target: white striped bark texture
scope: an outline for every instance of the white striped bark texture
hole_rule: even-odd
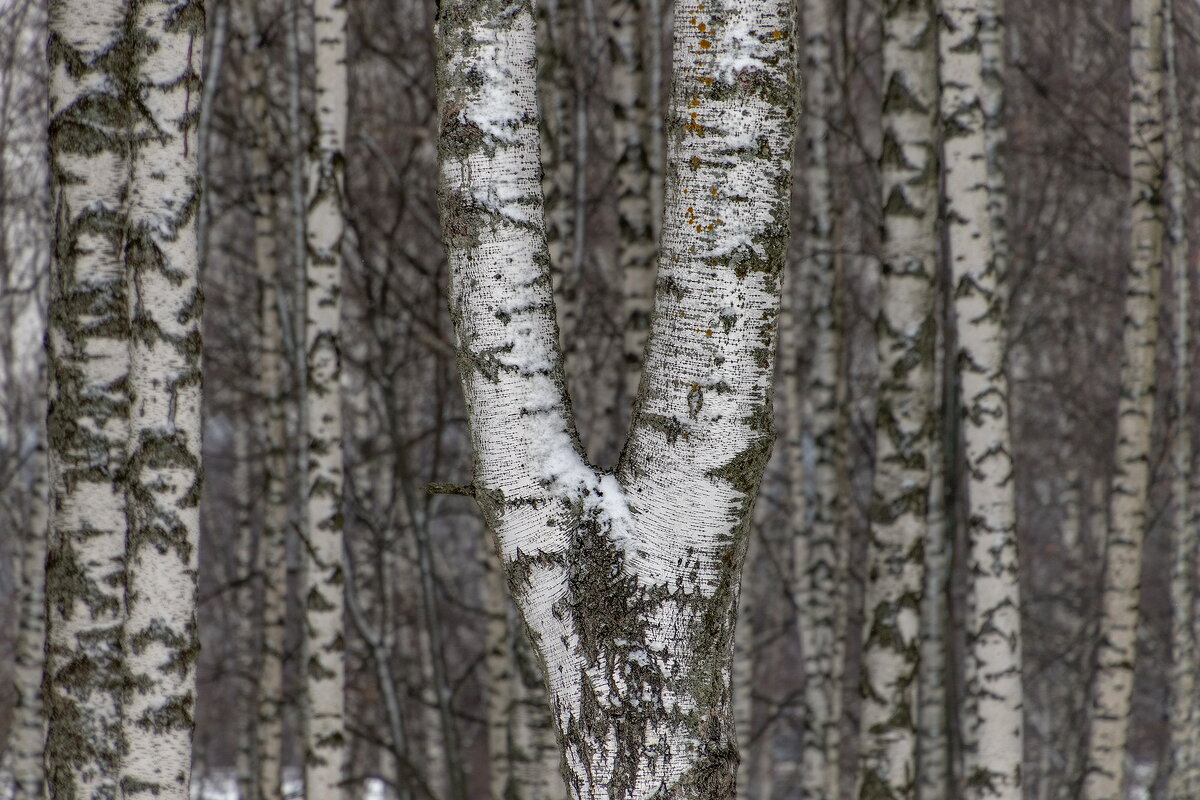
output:
[[[737,799],[744,800],[751,797],[753,761],[748,757],[754,733],[753,697],[755,662],[754,642],[755,628],[752,621],[753,611],[751,600],[752,588],[746,586],[740,597],[738,612],[732,677],[733,681],[733,712],[739,750],[742,755],[737,774]]]
[[[251,800],[281,800],[283,725],[282,715],[287,573],[286,553],[288,518],[287,483],[287,421],[283,386],[285,354],[278,289],[280,268],[277,240],[277,201],[269,154],[272,146],[268,115],[269,91],[266,55],[262,48],[261,29],[257,28],[253,38],[257,45],[247,56],[247,79],[249,83],[248,118],[253,136],[251,157],[254,222],[254,250],[259,296],[259,384],[263,413],[261,418],[263,509],[257,556],[261,610],[256,679],[256,790]]]
[[[1171,737],[1170,742],[1171,763],[1168,790],[1169,800],[1190,800],[1200,788],[1200,766],[1195,749],[1197,714],[1195,673],[1196,667],[1195,612],[1192,588],[1192,575],[1197,554],[1197,533],[1190,503],[1192,450],[1189,412],[1191,340],[1191,281],[1186,228],[1186,166],[1178,82],[1173,0],[1164,0],[1164,39],[1167,112],[1165,134],[1167,165],[1165,194],[1169,257],[1175,284],[1175,342],[1174,429],[1172,445],[1173,469],[1172,492],[1173,497],[1171,597],[1172,609],[1172,658],[1170,706]]]
[[[192,757],[198,631],[195,617],[201,478],[201,311],[196,214],[201,192],[196,160],[196,127],[205,18],[202,2],[159,1],[129,5],[126,33],[134,47],[139,112],[130,121],[134,138],[125,258],[129,294],[131,427],[124,478],[127,505],[126,592],[127,619],[123,641],[131,685],[123,713],[128,750],[122,771],[122,797],[188,798]]]
[[[838,796],[841,704],[842,601],[842,560],[846,545],[845,510],[846,489],[844,425],[845,385],[842,379],[842,284],[839,274],[840,259],[835,256],[833,187],[830,169],[830,117],[835,109],[831,36],[832,10],[828,0],[806,0],[803,6],[805,30],[805,76],[809,86],[804,130],[808,159],[805,173],[809,213],[805,256],[809,262],[805,271],[813,294],[809,305],[812,357],[807,397],[811,411],[810,428],[815,446],[812,516],[802,579],[806,581],[806,623],[801,628],[805,678],[803,754],[800,778],[802,799],[811,800]]]
[[[641,0],[614,0],[609,7],[609,41],[612,66],[610,88],[613,101],[618,232],[617,265],[622,277],[624,312],[624,373],[621,421],[628,420],[630,402],[636,396],[641,376],[643,352],[649,329],[654,287],[656,246],[652,221],[650,161],[645,139],[649,129],[645,102],[644,29],[646,22]]]
[[[1130,197],[1131,233],[1130,262],[1126,277],[1120,396],[1117,411],[1116,463],[1111,488],[1096,675],[1092,690],[1087,760],[1083,786],[1083,800],[1118,800],[1122,795],[1136,655],[1143,540],[1147,521],[1147,500],[1155,385],[1155,353],[1158,336],[1164,229],[1162,208],[1163,122],[1163,0],[1131,0]]]
[[[934,397],[937,428],[929,443],[930,478],[925,551],[925,575],[921,611],[920,656],[918,697],[919,707],[918,729],[917,800],[942,800],[950,795],[951,768],[949,746],[948,701],[948,603],[951,566],[951,547],[948,522],[946,485],[948,477],[945,440],[947,429],[957,430],[946,424],[947,410],[956,411],[953,391],[947,391],[946,369],[945,327],[938,323],[935,341],[934,366]],[[939,321],[945,319],[943,292],[938,292],[935,312]]]
[[[544,111],[540,127],[546,236],[560,333],[565,337],[573,337],[577,310],[577,277],[569,267],[574,249],[575,217],[573,202],[576,168],[573,143],[575,135],[586,135],[575,131],[573,94],[574,72],[567,55],[572,21],[561,0],[536,0],[539,75],[538,80],[539,107]],[[580,13],[573,3],[568,8]]]
[[[929,448],[936,429],[933,423],[933,349],[935,334],[933,307],[937,275],[938,154],[935,126],[938,98],[935,6],[933,0],[887,0],[883,7],[883,134],[881,160],[883,218],[879,316],[877,322],[879,385],[871,523],[865,593],[859,797],[863,800],[896,800],[915,796],[916,736],[920,605],[924,576],[924,545],[930,477]]]
[[[305,344],[307,363],[306,400],[306,440],[308,446],[304,585],[305,631],[305,740],[304,774],[305,796],[314,800],[333,800],[346,795],[346,773],[343,539],[343,437],[340,383],[341,373],[341,246],[344,230],[344,150],[348,117],[348,75],[346,63],[346,0],[317,0],[313,7],[316,71],[316,160],[307,212],[306,304]]]
[[[186,797],[189,782],[197,641],[194,616],[199,489],[200,307],[194,215],[199,196],[195,159],[195,128],[204,17],[201,3],[60,2],[50,4],[51,137],[55,230],[49,341],[50,381],[51,537],[47,576],[49,627],[46,699],[50,723],[46,758],[52,797],[143,796]]]
[[[47,508],[46,451],[43,437],[40,441],[34,460],[35,477],[27,516],[28,528],[21,532],[19,574],[19,625],[14,661],[13,682],[16,694],[9,744],[14,791],[13,800],[42,800],[46,795],[43,756],[46,735],[46,721],[41,688],[44,663],[45,637],[45,561],[47,549]]]
[[[1005,368],[1007,303],[993,249],[990,160],[983,105],[983,67],[980,34],[982,19],[974,0],[943,0],[941,37],[941,92],[946,210],[957,347],[955,362],[961,406],[961,427],[967,478],[968,604],[967,613],[967,717],[964,792],[968,799],[1020,800],[1023,727],[1020,614],[1013,465],[1007,378]]]
[[[731,705],[733,626],[750,515],[772,440],[770,395],[781,273],[786,252],[795,107],[794,14],[788,2],[685,4],[676,6],[675,72],[661,269],[642,389],[628,440],[616,473],[599,472],[584,461],[564,390],[562,359],[557,343],[538,172],[533,15],[529,0],[454,0],[441,3],[438,25],[442,219],[450,258],[450,298],[475,457],[473,489],[505,565],[507,578],[546,674],[568,788],[574,798],[734,798],[738,758]]]

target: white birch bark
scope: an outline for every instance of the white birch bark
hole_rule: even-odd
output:
[[[980,39],[982,16],[971,0],[943,0],[944,29],[940,38],[944,164],[950,264],[953,278],[957,352],[955,361],[961,401],[962,438],[967,469],[969,598],[967,611],[968,705],[964,783],[967,798],[1020,800],[1023,729],[1020,615],[1013,466],[1005,354],[1007,345],[1006,310],[1002,271],[994,259],[990,156],[985,126],[982,49]]]
[[[47,547],[47,515],[48,511],[46,450],[43,436],[39,435],[39,444],[34,463],[35,474],[27,518],[29,529],[21,532],[19,573],[19,626],[15,651],[13,682],[16,694],[9,745],[15,800],[41,800],[45,795],[45,772],[43,758],[46,736],[46,715],[44,710],[41,685],[44,665],[45,636],[45,567]]]
[[[890,800],[915,796],[916,736],[920,601],[924,579],[924,546],[930,478],[929,445],[936,429],[933,423],[933,346],[935,335],[933,308],[937,271],[937,150],[935,130],[938,97],[936,17],[933,0],[914,2],[888,0],[883,7],[883,63],[884,75],[882,168],[883,244],[877,336],[879,379],[875,466],[865,602],[859,792],[861,800]]]
[[[845,497],[844,420],[845,386],[842,376],[842,286],[834,238],[834,201],[830,167],[830,118],[835,108],[831,36],[832,13],[828,0],[807,0],[803,5],[808,113],[804,121],[808,160],[806,171],[808,198],[807,276],[811,287],[810,320],[814,348],[807,397],[811,411],[810,427],[816,451],[813,479],[814,493],[804,572],[807,622],[801,629],[805,679],[804,702],[804,737],[801,772],[801,797],[807,800],[836,796],[839,783],[841,652],[840,596],[844,589],[841,566],[846,543],[844,520]]]
[[[641,0],[614,0],[609,7],[609,41],[612,67],[610,89],[613,100],[618,234],[617,265],[623,280],[624,326],[623,347],[624,369],[622,407],[618,418],[622,423],[629,417],[629,406],[636,395],[641,376],[642,357],[649,328],[654,286],[655,239],[652,221],[650,156],[645,139],[649,129],[645,101],[646,78],[642,45],[646,21]],[[624,424],[619,424],[618,431],[624,433]]]
[[[1191,283],[1186,224],[1186,167],[1178,83],[1173,0],[1164,0],[1164,34],[1166,98],[1167,108],[1165,138],[1167,161],[1165,208],[1168,225],[1168,252],[1175,285],[1175,365],[1174,404],[1175,422],[1172,445],[1173,470],[1172,491],[1173,496],[1171,596],[1172,612],[1172,662],[1169,718],[1171,723],[1170,751],[1171,763],[1168,790],[1169,800],[1191,800],[1200,786],[1194,746],[1197,713],[1195,693],[1196,649],[1192,575],[1197,554],[1196,524],[1190,509],[1192,447],[1189,411],[1191,342]]]
[[[569,795],[563,778],[558,744],[556,740],[554,716],[550,707],[544,678],[528,636],[519,620],[514,619],[509,635],[512,645],[514,661],[513,676],[516,682],[514,694],[518,704],[514,718],[513,744],[514,748],[514,777],[519,797],[528,800],[562,800]]]
[[[1161,204],[1163,154],[1163,9],[1162,0],[1131,0],[1130,196],[1131,248],[1126,287],[1120,397],[1117,412],[1116,464],[1111,488],[1096,676],[1092,689],[1088,750],[1083,786],[1083,800],[1117,800],[1122,796],[1136,654],[1143,541],[1147,516],[1150,438],[1154,411],[1155,366],[1163,242],[1163,224]]]
[[[529,2],[443,1],[438,24],[442,218],[451,264],[450,298],[476,461],[473,491],[496,538],[519,607],[546,670],[569,789],[575,798],[732,798],[735,792],[737,753],[730,696],[733,622],[750,511],[770,446],[770,388],[781,269],[786,248],[794,122],[794,18],[788,3],[771,0],[751,6],[718,2],[676,10],[675,79],[662,264],[638,410],[616,474],[598,472],[584,461],[564,392],[561,353],[557,345],[538,175],[533,16]]]
[[[484,576],[483,594],[487,616],[485,626],[485,654],[490,795],[493,800],[504,800],[510,796],[510,787],[514,779],[510,735],[514,682],[509,620],[509,602],[504,585],[503,567],[492,544],[489,540],[482,545],[482,561]]]
[[[255,26],[251,39],[258,43],[247,55],[246,66],[249,91],[247,114],[254,140],[250,156],[254,219],[254,257],[257,271],[259,338],[259,384],[263,408],[261,420],[263,495],[262,528],[257,550],[261,611],[256,694],[256,791],[251,800],[281,800],[283,731],[282,708],[287,575],[286,552],[288,519],[286,470],[287,458],[287,424],[283,382],[285,353],[278,283],[280,274],[277,238],[277,203],[269,154],[272,148],[268,114],[270,91],[266,55],[262,43],[258,2],[252,7]]]
[[[111,73],[113,61],[102,56],[125,47],[123,9],[115,3],[57,0],[49,7],[50,103],[50,143],[54,226],[48,340],[50,399],[48,423],[51,512],[46,584],[48,640],[44,699],[49,723],[46,753],[47,778],[55,798],[117,797],[123,748],[120,716],[121,630],[124,614],[125,495],[114,481],[124,468],[129,426],[129,326],[126,313],[127,284],[122,256],[129,219],[123,200],[129,189],[128,133],[121,124],[130,104],[128,90],[135,76]]]
[[[747,800],[751,797],[753,760],[749,756],[753,733],[754,643],[755,630],[752,620],[751,589],[747,586],[741,594],[738,612],[738,621],[735,636],[733,670],[733,713],[739,750],[742,755],[738,768],[737,785],[737,800]],[[752,564],[751,560],[747,558],[747,564]]]
[[[954,393],[947,378],[945,330],[940,322],[945,319],[943,293],[939,292],[935,303],[938,322],[934,348],[934,394],[936,429],[929,442],[930,478],[925,551],[925,575],[921,608],[920,658],[918,699],[919,703],[917,785],[917,800],[942,800],[950,795],[951,768],[949,748],[948,709],[948,598],[951,564],[951,557],[946,490],[947,479],[945,438],[947,416],[957,412]]]
[[[305,631],[305,794],[314,800],[331,800],[346,796],[346,771],[343,541],[343,443],[341,393],[341,246],[344,229],[344,155],[348,108],[348,76],[346,64],[346,0],[317,0],[313,8],[316,73],[316,106],[317,158],[309,185],[310,193],[307,209],[306,320],[304,335],[307,366],[305,423],[308,446],[304,585]]]
[[[135,57],[139,114],[132,119],[136,141],[132,154],[129,225],[125,243],[125,263],[129,292],[131,424],[124,484],[128,519],[125,592],[127,618],[122,642],[133,687],[123,705],[123,728],[128,747],[121,778],[123,797],[188,798],[192,757],[198,633],[195,614],[201,480],[201,318],[196,211],[201,192],[196,160],[196,124],[205,20],[202,3],[155,2],[133,7],[126,25],[141,32]]]

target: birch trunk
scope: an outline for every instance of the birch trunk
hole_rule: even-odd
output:
[[[521,797],[510,793],[513,778],[513,762],[510,744],[510,727],[513,710],[513,695],[514,681],[509,619],[509,601],[504,586],[503,567],[491,543],[486,541],[482,548],[482,562],[484,574],[484,596],[487,616],[485,630],[485,661],[487,685],[488,738],[490,795],[493,800],[504,800],[509,797]]]
[[[280,272],[277,239],[277,202],[269,153],[273,147],[268,118],[270,88],[267,67],[267,55],[263,49],[258,2],[252,4],[255,27],[250,38],[257,44],[247,55],[247,78],[250,88],[247,115],[253,136],[251,158],[254,223],[254,256],[257,272],[259,303],[259,384],[263,408],[261,437],[263,498],[262,525],[257,554],[261,610],[256,693],[256,791],[251,800],[281,800],[283,727],[282,722],[287,570],[286,558],[288,518],[286,474],[287,454],[287,423],[283,384],[285,352],[278,282]]]
[[[1161,97],[1163,86],[1163,0],[1131,0],[1130,171],[1131,250],[1126,289],[1120,399],[1117,411],[1116,465],[1111,489],[1096,677],[1092,690],[1088,750],[1083,789],[1084,800],[1118,800],[1122,793],[1136,654],[1143,539],[1146,527],[1150,440],[1154,412],[1155,366],[1163,242],[1162,200],[1163,112]]]
[[[130,428],[124,484],[128,522],[125,577],[126,619],[122,644],[133,689],[123,704],[123,732],[129,749],[122,765],[122,797],[189,798],[196,679],[195,662],[199,648],[196,611],[201,460],[201,310],[195,211],[202,192],[196,164],[195,133],[205,21],[202,3],[149,3],[133,7],[126,25],[141,32],[130,60],[136,65],[139,114],[131,119],[136,143],[132,155],[125,265],[128,284],[127,317],[130,328]]]
[[[965,732],[965,791],[967,798],[1020,800],[1023,731],[1020,614],[1013,466],[1005,359],[1007,332],[1003,273],[995,258],[991,198],[991,158],[985,122],[981,31],[982,15],[971,0],[944,0],[941,50],[945,185],[957,348],[957,376],[961,397],[962,435],[967,469],[969,594],[967,620],[967,704],[970,711]]]
[[[646,21],[641,0],[613,0],[609,12],[610,30],[609,35],[616,158],[618,237],[617,265],[623,280],[624,324],[624,373],[622,402],[618,430],[623,434],[630,404],[636,395],[641,376],[642,356],[649,328],[654,286],[655,241],[652,222],[650,157],[644,139],[648,132],[647,111],[644,101],[646,80],[642,43]]]
[[[344,229],[344,155],[348,108],[348,76],[346,64],[346,0],[317,0],[313,9],[315,27],[317,160],[310,185],[306,230],[307,235],[305,348],[307,361],[306,402],[307,479],[306,560],[304,573],[306,722],[305,729],[305,794],[314,800],[332,800],[346,796],[346,771],[343,540],[343,442],[341,396],[341,246]]]
[[[807,800],[837,796],[839,783],[841,664],[840,596],[844,588],[841,565],[845,548],[845,385],[842,372],[842,285],[834,239],[834,201],[830,167],[830,117],[834,110],[834,85],[831,40],[831,10],[828,0],[808,0],[804,3],[806,76],[809,86],[805,135],[809,159],[806,171],[809,208],[809,223],[806,254],[813,295],[810,307],[813,342],[813,354],[807,398],[812,408],[810,427],[816,450],[812,522],[804,567],[807,623],[801,628],[805,679],[805,731],[801,775],[801,796]]]
[[[49,398],[48,422],[51,511],[46,581],[48,638],[44,700],[49,724],[46,751],[47,780],[54,798],[117,797],[124,744],[121,733],[120,690],[122,683],[121,632],[124,615],[125,494],[114,480],[125,467],[129,428],[129,350],[131,334],[126,307],[128,290],[122,255],[130,217],[123,201],[130,187],[129,134],[120,123],[130,111],[135,75],[113,74],[114,61],[103,56],[125,48],[123,11],[117,4],[74,0],[55,0],[49,10],[50,102],[50,148],[54,221],[48,338]]]
[[[238,680],[238,694],[237,747],[235,769],[239,798],[257,800],[256,744],[257,644],[259,636],[256,614],[257,594],[254,590],[257,570],[253,520],[255,505],[252,487],[257,486],[251,456],[251,443],[256,437],[256,423],[242,418],[235,426],[235,457],[234,474],[238,524],[233,582],[236,587],[234,601],[236,620],[233,654]]]
[[[957,412],[953,381],[947,380],[946,333],[940,321],[945,320],[943,293],[939,291],[936,304],[937,326],[934,357],[934,388],[936,431],[930,440],[930,478],[925,551],[925,579],[921,604],[920,664],[918,697],[919,701],[917,787],[917,800],[941,800],[951,796],[951,772],[948,722],[948,668],[949,642],[947,636],[949,586],[952,561],[948,524],[947,481],[946,434],[948,416]]]
[[[1191,294],[1188,243],[1186,233],[1186,167],[1178,83],[1173,0],[1164,0],[1164,36],[1167,112],[1165,138],[1167,160],[1166,193],[1169,257],[1175,283],[1175,378],[1174,395],[1175,427],[1172,445],[1173,467],[1173,519],[1171,591],[1172,613],[1171,729],[1170,750],[1172,760],[1168,790],[1169,800],[1190,800],[1200,787],[1194,742],[1197,712],[1195,694],[1196,651],[1192,577],[1197,551],[1196,531],[1190,508],[1192,446],[1189,411],[1191,340],[1190,302]]]
[[[751,796],[753,759],[749,758],[753,736],[754,640],[755,629],[752,620],[753,610],[750,599],[751,591],[748,587],[741,595],[737,616],[738,621],[734,644],[733,679],[733,710],[738,746],[742,757],[738,767],[737,784],[737,800],[748,800]]]
[[[573,336],[576,295],[576,286],[567,267],[574,251],[575,218],[572,208],[575,179],[575,159],[572,154],[574,77],[566,56],[566,44],[569,28],[559,0],[537,0],[538,89],[540,108],[545,109],[541,127],[541,160],[543,171],[542,185],[544,194],[546,237],[560,334]]]
[[[863,800],[913,798],[916,787],[916,734],[920,604],[925,569],[923,553],[931,472],[928,460],[933,435],[933,345],[935,337],[934,299],[937,276],[938,163],[935,126],[938,93],[936,17],[933,0],[886,0],[883,10],[883,63],[884,75],[882,168],[883,240],[880,311],[877,323],[879,386],[875,468],[865,596],[859,796]]]
[[[516,796],[530,800],[562,800],[569,795],[561,772],[559,750],[555,735],[554,717],[549,704],[545,682],[534,649],[524,628],[516,619],[509,634],[513,650],[516,685],[514,691],[518,701],[514,735],[514,774],[520,793]]]
[[[546,671],[568,786],[574,798],[733,798],[738,760],[731,702],[732,634],[750,513],[771,444],[770,393],[780,276],[786,250],[795,100],[793,11],[779,0],[749,6],[719,2],[676,10],[675,78],[662,264],[641,392],[628,441],[616,474],[599,472],[585,462],[563,388],[562,357],[556,338],[538,172],[533,13],[529,2],[443,1],[438,22],[442,217],[451,265],[450,302],[476,459],[473,491],[496,538],[514,595]]]
[[[46,715],[43,707],[41,687],[44,663],[45,635],[45,572],[47,541],[46,451],[43,437],[39,434],[39,443],[34,462],[35,478],[27,515],[28,529],[22,532],[19,571],[20,586],[19,603],[19,628],[16,647],[13,682],[16,690],[16,699],[9,742],[14,788],[14,800],[41,800],[45,795],[45,769],[43,763],[43,753],[46,737]]]

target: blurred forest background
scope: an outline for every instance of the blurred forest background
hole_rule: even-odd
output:
[[[446,265],[437,213],[433,0],[349,0],[350,133],[346,144],[347,220],[343,293],[347,594],[347,714],[353,778],[379,778],[391,792],[453,800],[454,769],[463,770],[466,797],[487,797],[499,740],[519,746],[538,699],[538,676],[495,572],[476,505],[469,498],[426,493],[428,483],[469,483],[471,457],[445,297]],[[1011,392],[1024,633],[1026,798],[1067,798],[1079,770],[1101,590],[1108,487],[1112,473],[1128,238],[1129,3],[1122,0],[1005,0]],[[299,25],[299,53],[288,56],[289,7],[281,0],[208,0],[207,89],[202,124],[205,411],[200,603],[200,654],[195,783],[236,775],[254,715],[260,586],[254,544],[265,512],[255,223],[266,212],[274,221],[285,348],[280,386],[290,392],[295,355],[290,339],[297,283],[289,177],[294,169],[287,86],[297,79],[302,107],[312,106],[311,29]],[[613,465],[627,424],[626,317],[619,264],[609,0],[548,0],[539,22],[555,26],[554,50],[543,54],[541,77],[561,122],[544,140],[551,168],[568,169],[556,211],[566,223],[562,295],[572,310],[565,333],[572,399],[592,462]],[[23,558],[34,523],[35,448],[44,411],[41,353],[48,257],[44,13],[38,0],[0,0],[0,675],[13,675],[21,613]],[[873,452],[880,175],[880,5],[873,0],[832,3],[834,104],[829,115],[835,245],[843,287],[846,473],[843,484],[849,567],[842,590],[848,606],[841,755],[851,776],[858,729],[857,658]],[[804,683],[796,607],[796,498],[813,497],[812,471],[796,486],[780,438],[758,503],[737,636],[747,799],[797,798]],[[1133,719],[1131,796],[1160,796],[1169,758],[1168,671],[1171,661],[1171,450],[1181,418],[1168,387],[1176,364],[1195,355],[1172,351],[1176,286],[1164,281],[1163,317]],[[661,105],[669,82],[670,0],[641,0],[651,174],[660,181]],[[951,538],[949,708],[960,708],[966,582],[960,472],[951,457],[946,488]],[[298,766],[300,615],[288,612],[284,664],[284,764]],[[808,228],[805,181],[796,180],[789,300],[803,315],[823,302],[799,268]],[[1200,7],[1183,1],[1174,9],[1180,75],[1200,75]],[[1179,86],[1192,180],[1200,95],[1188,79]],[[782,368],[808,380],[810,334],[781,351]],[[8,741],[17,692],[0,683],[0,742]],[[289,606],[294,612],[300,555],[294,536],[289,546]],[[805,404],[780,391],[776,413],[806,420]],[[267,137],[265,184],[252,161],[256,136]],[[802,439],[802,458],[814,466],[822,446],[810,434]],[[289,469],[290,525],[299,518],[295,469]],[[942,414],[947,442],[954,442],[954,414]],[[808,156],[800,138],[796,170],[802,175]],[[951,725],[950,752],[962,750]]]

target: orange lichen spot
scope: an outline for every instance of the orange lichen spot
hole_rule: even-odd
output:
[[[689,104],[689,107],[694,108],[700,105],[700,97],[693,97]]]
[[[711,187],[710,192],[712,196],[716,196],[718,195],[718,191],[716,187]]]
[[[700,165],[700,160],[698,156],[693,156],[690,162],[691,165],[694,169]]]
[[[715,80],[711,77],[704,77],[700,80],[707,85],[711,86]]]
[[[701,49],[706,50],[711,47],[711,42],[706,39],[702,39],[699,44]]]
[[[688,195],[688,188],[687,190],[686,188],[682,190],[682,193],[686,195],[687,193]]]
[[[690,24],[694,26],[695,25],[697,24],[697,19],[693,16],[690,20]]]
[[[698,383],[692,383],[691,386],[691,390],[694,391],[699,391],[700,387]]]
[[[691,216],[694,212],[694,208],[692,207],[687,207],[687,213]]]
[[[713,335],[713,331],[711,329],[707,329],[705,332],[706,336],[710,337]]]
[[[702,33],[706,31],[707,27],[705,23],[700,23],[698,26],[698,31]]]
[[[699,232],[703,232],[703,226],[701,225],[697,225],[696,227],[696,231]]]
[[[772,33],[773,38],[777,40],[781,39],[784,36],[780,30],[774,30]]]
[[[711,232],[715,227],[715,225],[713,224],[709,224],[706,228],[706,230]]]

